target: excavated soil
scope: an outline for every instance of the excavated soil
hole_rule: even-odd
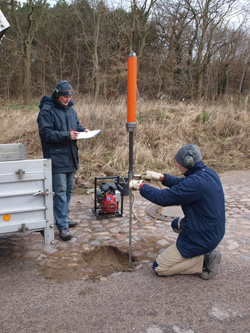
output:
[[[68,249],[58,248],[57,252],[46,255],[46,260],[40,262],[41,269],[40,272],[46,279],[54,279],[59,281],[80,280],[88,280],[86,279],[95,280],[120,272],[132,272],[142,261],[147,260],[153,261],[154,254],[158,254],[162,247],[157,242],[157,237],[146,237],[145,239],[137,242],[136,246],[133,246],[132,259],[132,264],[129,266],[129,250],[126,248],[118,248],[114,246],[109,246],[105,245],[97,247],[92,250],[86,251],[82,251],[78,248],[66,248]],[[137,256],[137,251],[140,252],[140,256]],[[170,244],[165,246],[166,249]],[[143,250],[144,255],[141,254]]]
[[[81,252],[74,248],[70,254],[68,250],[61,250],[48,256],[42,268],[42,275],[48,279],[55,279],[61,281],[76,279],[98,279],[112,274],[113,273],[125,271],[132,271],[135,264],[135,260],[132,256],[132,266],[129,265],[129,254],[118,249],[118,248],[111,246],[101,246],[86,252]]]

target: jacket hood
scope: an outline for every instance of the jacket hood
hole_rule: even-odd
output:
[[[47,105],[47,103],[53,105],[53,103],[51,98],[52,97],[48,95],[44,95],[41,99],[39,106],[40,111],[46,102]]]

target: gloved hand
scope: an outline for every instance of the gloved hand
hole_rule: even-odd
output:
[[[151,180],[160,181],[161,179],[162,174],[160,173],[159,173],[152,171],[146,171],[146,173],[143,173],[142,176],[143,179]]]
[[[139,190],[140,186],[143,182],[143,180],[131,180],[129,183],[129,188],[132,190]]]

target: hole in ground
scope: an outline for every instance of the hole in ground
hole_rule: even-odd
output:
[[[48,279],[55,279],[63,281],[68,280],[87,278],[85,279],[94,279],[111,275],[112,273],[124,271],[129,271],[133,270],[134,263],[134,259],[132,256],[132,268],[129,264],[129,254],[113,246],[101,246],[86,252],[77,251],[76,248],[73,253],[72,250],[60,250],[55,253],[48,255],[42,267],[42,275]]]

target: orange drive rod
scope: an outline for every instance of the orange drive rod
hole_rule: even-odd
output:
[[[134,52],[131,52],[128,58],[127,69],[127,122],[130,123],[136,123],[136,100],[137,80],[137,58]]]

